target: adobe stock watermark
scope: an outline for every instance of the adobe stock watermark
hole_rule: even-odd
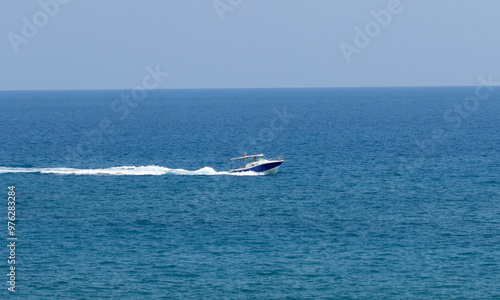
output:
[[[476,87],[475,91],[474,96],[469,96],[463,99],[462,103],[456,103],[453,105],[453,109],[449,109],[444,112],[443,119],[448,123],[457,128],[461,126],[463,121],[468,118],[478,109],[480,105],[480,101],[484,101],[490,98],[490,97],[495,91],[495,86],[499,86],[500,82],[494,82],[492,74],[489,74],[488,79],[483,76],[479,76],[478,79],[481,84]]]
[[[36,12],[32,15],[31,19],[24,17],[21,19],[22,23],[21,27],[20,34],[10,32],[6,35],[15,53],[18,54],[20,50],[19,49],[21,45],[28,44],[30,40],[34,39],[38,34],[40,29],[46,26],[52,18],[56,17],[60,10],[61,5],[64,5],[70,2],[70,0],[39,0],[38,3],[40,10]]]
[[[367,22],[362,28],[357,26],[353,29],[355,33],[352,44],[343,41],[339,45],[347,63],[351,63],[353,54],[359,54],[371,44],[372,40],[379,36],[384,28],[388,27],[392,23],[393,17],[399,14],[404,10],[403,6],[399,0],[389,0],[385,9],[383,9],[377,12],[373,10],[370,13],[372,20]]]
[[[150,66],[145,67],[147,74],[143,77],[141,85],[138,85],[133,88],[127,93],[122,93],[119,98],[113,100],[110,106],[114,114],[115,122],[123,121],[125,119],[129,116],[131,108],[136,107],[147,98],[148,90],[153,90],[157,88],[169,74],[160,70],[160,66],[156,65],[154,69]],[[96,128],[87,132],[83,131],[84,138],[74,147],[66,146],[67,153],[66,158],[67,161],[82,161],[85,155],[89,155],[94,148],[104,142],[105,136],[110,134],[114,131],[112,129],[113,121],[109,118],[103,118]]]
[[[286,106],[284,106],[282,112],[281,112],[276,109],[273,110],[274,116],[270,121],[268,127],[263,128],[258,132],[257,136],[249,137],[238,146],[238,152],[242,153],[246,153],[250,151],[263,152],[266,143],[269,143],[274,140],[278,132],[283,131],[290,122],[290,118],[291,120],[297,116],[295,115],[288,114]]]
[[[224,21],[225,17],[224,16],[226,13],[231,12],[237,7],[242,4],[243,0],[214,0],[213,2],[213,6],[220,20],[220,21]]]
[[[425,161],[424,156],[426,155],[435,153],[437,144],[443,144],[452,130],[456,130],[460,128],[465,120],[471,117],[480,107],[481,103],[490,99],[500,85],[500,82],[495,82],[492,74],[489,74],[487,78],[479,75],[478,80],[480,84],[476,86],[474,94],[466,97],[460,102],[453,104],[453,107],[444,111],[443,115],[443,119],[445,123],[451,126],[451,129],[442,128],[432,130],[430,138],[419,141],[415,141],[420,154],[418,158],[412,160],[406,159],[402,159],[400,162],[408,172],[412,172],[416,168],[421,167]]]
[[[268,126],[261,129],[257,132],[256,136],[250,137],[240,143],[236,150],[240,154],[246,153],[253,154],[264,152],[265,145],[270,143],[277,137],[278,133],[286,129],[289,124],[291,119],[295,119],[296,115],[289,114],[285,105],[281,111],[274,109],[273,112],[274,116],[269,121]],[[203,189],[203,191],[197,190],[198,194],[202,195],[202,200],[218,201],[220,197],[217,197],[229,188],[235,176],[212,176],[213,182],[210,190]]]

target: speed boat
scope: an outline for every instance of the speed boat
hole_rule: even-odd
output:
[[[265,158],[264,154],[250,155],[246,155],[246,153],[241,157],[233,158],[230,160],[234,161],[238,160],[243,162],[243,166],[235,168],[229,171],[229,173],[235,173],[251,171],[253,172],[266,174],[273,174],[277,172],[281,164],[285,161],[282,156],[275,158],[269,159]],[[248,163],[247,160],[251,160]]]

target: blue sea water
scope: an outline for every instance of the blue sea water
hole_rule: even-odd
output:
[[[476,87],[435,88],[242,89],[216,90],[152,90],[142,99],[130,97],[130,91],[0,91],[0,185],[5,228],[1,228],[3,243],[7,246],[7,186],[16,185],[16,294],[21,299],[265,299],[500,298],[500,133],[500,92],[474,100]],[[246,154],[284,155],[286,160],[277,174],[265,176],[231,176],[225,172],[233,167],[228,159]],[[7,290],[9,250],[3,245],[0,255],[2,281],[0,299],[14,295]]]

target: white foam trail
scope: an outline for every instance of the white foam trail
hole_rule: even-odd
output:
[[[230,173],[226,171],[219,172],[210,167],[205,167],[195,171],[190,171],[182,169],[172,169],[159,166],[123,166],[121,167],[115,167],[100,169],[86,169],[64,168],[20,168],[0,167],[0,174],[9,173],[35,173],[48,174],[71,175],[112,175],[116,176],[127,175],[131,176],[150,175],[205,175],[203,176],[212,175],[221,175],[244,176],[255,176],[264,175],[254,172]]]

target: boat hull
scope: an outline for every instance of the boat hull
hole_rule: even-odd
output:
[[[282,161],[271,161],[273,162],[269,162],[255,166],[240,168],[234,169],[229,171],[229,173],[238,173],[252,171],[252,172],[268,174],[273,174],[277,172],[279,168],[279,166],[284,162]]]

